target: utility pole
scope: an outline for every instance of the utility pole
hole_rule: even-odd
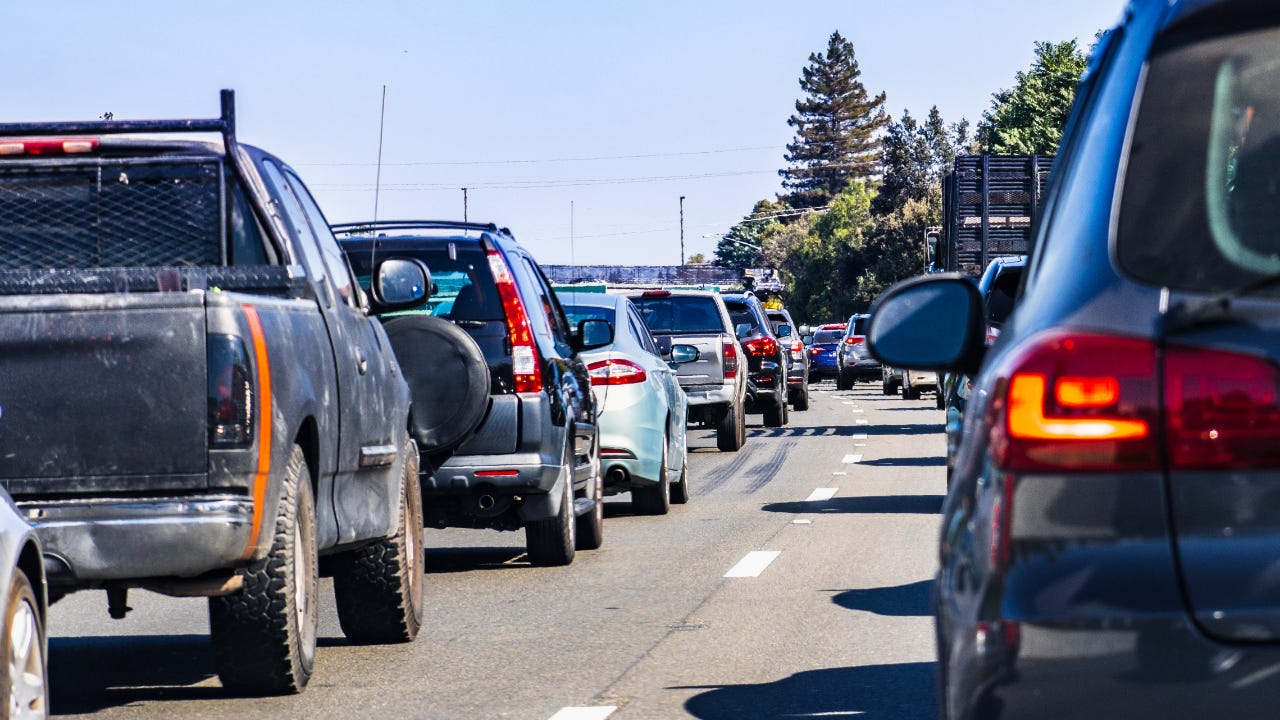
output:
[[[685,196],[679,196],[679,202],[680,208],[679,213],[680,235],[680,264],[682,268],[685,264],[684,225],[684,213],[683,208]]]
[[[464,222],[468,222],[468,188],[464,187],[461,190],[463,194],[464,206]]]
[[[576,261],[574,247],[575,249],[574,230],[574,201],[572,199],[570,205],[570,240],[571,260],[570,264],[573,269],[572,272],[574,276],[573,281],[576,282]]]

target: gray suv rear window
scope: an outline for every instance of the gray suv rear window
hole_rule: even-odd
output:
[[[1266,275],[1280,273],[1280,29],[1272,28],[1199,39],[1170,38],[1152,56],[1133,138],[1117,227],[1117,252],[1122,268],[1141,280],[1192,291],[1218,291],[1234,288]]]
[[[655,334],[679,334],[718,333],[724,331],[723,323],[714,299],[701,296],[681,296],[674,295],[662,297],[635,297],[631,298],[651,332]]]

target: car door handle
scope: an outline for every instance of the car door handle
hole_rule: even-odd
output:
[[[368,369],[368,362],[362,350],[357,348],[355,352],[356,356],[358,373],[362,375],[366,374]]]

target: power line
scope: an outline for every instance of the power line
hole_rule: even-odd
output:
[[[620,185],[653,182],[661,182],[772,174],[776,171],[769,170],[744,170],[714,173],[620,178],[602,178],[578,180],[546,180],[512,181],[485,183],[468,183],[469,188],[502,189],[528,189],[574,187],[601,185]],[[447,183],[415,183],[383,184],[383,190],[427,190],[448,189],[456,191],[460,184],[455,182]],[[372,189],[372,185],[359,183],[337,184],[311,183],[309,187],[334,191],[365,191]]]
[[[772,146],[766,146],[675,152],[602,156],[589,156],[533,159],[481,160],[469,161],[410,161],[394,163],[383,163],[387,166],[467,166],[490,165],[507,165],[596,161],[696,156],[767,150],[775,150],[785,146]],[[332,162],[330,163],[298,163],[299,167],[352,167],[367,166],[371,163],[355,162]]]

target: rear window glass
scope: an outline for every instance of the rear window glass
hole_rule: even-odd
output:
[[[813,344],[823,344],[838,343],[844,335],[844,330],[820,330],[813,335]]]
[[[1023,268],[1007,268],[996,276],[986,298],[988,322],[994,325],[1001,325],[1013,310]]]
[[[607,321],[612,328],[615,321],[613,308],[582,305],[562,305],[572,328],[576,329],[581,321],[589,319],[595,319]]]
[[[423,312],[457,321],[504,321],[505,317],[495,283],[485,254],[476,243],[448,242],[425,246],[406,243],[381,242],[377,251],[378,257],[403,257],[414,258],[424,262],[430,271],[434,287],[427,306],[414,312]],[[344,243],[344,249],[362,287],[368,289],[371,275],[371,257],[367,241],[363,243]]]
[[[751,310],[749,306],[745,303],[725,301],[726,307],[729,313],[731,322],[735,328],[740,325],[745,324],[750,326],[753,332],[757,330],[759,326],[756,315]]]
[[[1117,227],[1117,252],[1122,267],[1137,278],[1174,288],[1201,291],[1227,290],[1280,271],[1280,29],[1271,28],[1203,39],[1171,38],[1153,53],[1133,137]]]
[[[865,329],[867,317],[862,316],[854,319],[852,327],[848,331],[850,335],[865,335]]]
[[[663,297],[635,297],[631,299],[651,332],[655,334],[677,334],[722,333],[724,329],[717,305],[713,298],[698,296],[681,296],[674,295]]]

